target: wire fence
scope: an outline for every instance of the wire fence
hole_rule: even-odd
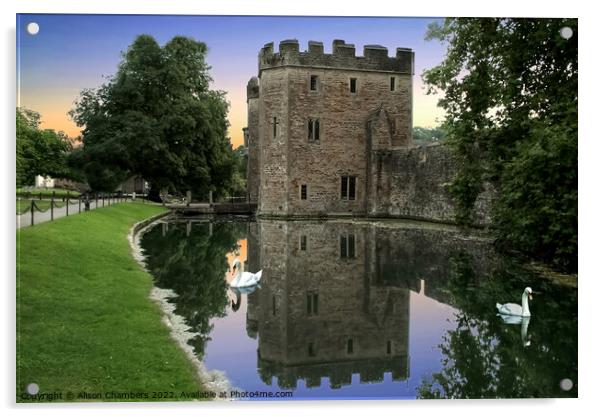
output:
[[[29,214],[31,227],[36,224],[36,213],[44,214],[44,221],[48,220],[53,221],[57,217],[67,216],[89,210],[95,208],[103,207],[122,202],[131,201],[137,198],[145,201],[145,195],[132,195],[121,193],[112,193],[78,194],[72,195],[68,192],[65,194],[57,194],[53,192],[52,194],[36,193],[20,193],[17,197],[17,215],[22,216]],[[64,211],[57,212],[57,209],[64,209]],[[50,218],[46,217],[49,212]]]

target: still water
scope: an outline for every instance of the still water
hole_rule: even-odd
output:
[[[189,342],[208,369],[223,370],[232,385],[246,391],[292,391],[293,399],[398,398],[478,398],[577,397],[577,290],[534,275],[510,259],[500,258],[486,240],[469,236],[455,229],[408,223],[328,222],[232,219],[222,220],[177,219],[159,223],[143,235],[141,244],[157,287],[171,289],[178,295],[171,300],[197,336]],[[520,302],[524,287],[531,286],[536,293],[529,306],[533,317],[506,324],[496,313],[495,303]],[[238,258],[248,272],[263,271],[261,286],[249,294],[238,294],[227,286],[234,277],[229,266]]]

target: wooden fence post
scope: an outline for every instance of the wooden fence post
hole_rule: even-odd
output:
[[[35,225],[34,224],[34,217],[35,203],[33,199],[31,201],[31,205],[30,209],[31,213],[31,226]]]
[[[69,216],[69,192],[67,192],[66,203],[66,216]]]
[[[53,196],[51,198],[50,208],[51,214],[51,221],[55,220],[54,219],[54,193],[53,191]]]

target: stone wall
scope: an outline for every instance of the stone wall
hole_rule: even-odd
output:
[[[259,160],[260,156],[259,137],[259,83],[257,78],[253,77],[248,83],[247,88],[247,102],[248,116],[247,114],[248,125],[245,131],[245,145],[248,151],[247,170],[247,186],[250,202],[257,203],[259,195],[259,182],[260,178],[259,171]]]
[[[350,223],[292,222],[275,220],[258,222],[260,239],[254,243],[261,246],[262,280],[261,299],[250,300],[248,314],[257,325],[259,367],[262,378],[268,383],[276,375],[280,388],[294,388],[298,379],[305,379],[307,386],[318,386],[322,377],[328,377],[333,388],[349,384],[353,373],[359,373],[361,382],[382,382],[385,372],[392,372],[394,380],[402,380],[408,377],[409,315],[409,291],[406,287],[375,285],[376,246],[368,227]],[[341,236],[354,236],[353,251],[341,256]]]
[[[366,45],[363,56],[355,56],[355,47],[340,40],[333,41],[333,54],[325,54],[322,42],[310,42],[307,51],[300,52],[297,40],[280,41],[278,53],[274,51],[273,44],[268,44],[259,52],[259,81],[257,90],[254,78],[248,85],[249,126],[246,132],[249,144],[249,194],[259,198],[258,211],[259,216],[307,217],[336,216],[364,216],[410,218],[453,223],[456,217],[455,207],[447,186],[452,182],[458,165],[447,148],[438,145],[415,147],[412,141],[412,82],[414,53],[408,48],[397,48],[395,57],[389,57],[387,49],[377,45]],[[478,226],[489,224],[492,192],[488,188],[477,200],[475,222]],[[342,191],[342,177],[353,177],[355,181],[355,199],[344,198]],[[309,137],[310,121],[319,121],[319,140]],[[350,79],[356,80],[356,92],[350,91]],[[302,189],[306,190],[306,199],[302,198]],[[312,89],[312,77],[316,85]]]
[[[409,146],[411,142],[413,52],[404,48],[399,48],[395,57],[388,57],[387,48],[375,45],[365,47],[363,57],[355,56],[354,47],[341,41],[334,41],[333,54],[324,54],[321,43],[310,42],[308,52],[300,53],[297,41],[283,41],[277,54],[269,44],[260,53],[260,79],[258,114],[260,156],[259,167],[259,213],[265,215],[303,216],[340,214],[366,215],[369,183],[368,167],[372,142],[366,131],[386,115],[384,134],[378,137],[390,147]],[[355,199],[344,199],[341,194],[341,178],[355,176]],[[319,121],[319,140],[308,136],[310,121]],[[301,199],[301,186],[307,188],[307,199]],[[351,78],[355,80],[356,92],[350,91]],[[311,77],[315,77],[316,89],[311,88]],[[274,138],[274,120],[277,121],[277,134]],[[249,141],[253,137],[249,123]]]
[[[328,377],[331,388],[337,388],[351,383],[352,374],[359,374],[362,382],[382,381],[385,373],[390,372],[395,381],[409,378],[409,347],[410,293],[423,291],[426,296],[453,306],[454,300],[449,291],[450,281],[458,271],[455,262],[464,258],[472,269],[476,280],[487,279],[499,262],[489,241],[470,236],[453,226],[418,228],[409,223],[328,220],[294,221],[260,219],[251,230],[248,242],[249,256],[260,258],[263,272],[261,290],[250,295],[247,316],[249,335],[258,339],[258,369],[263,381],[271,385],[273,376],[281,388],[294,388],[302,378],[307,386],[318,386],[322,377]],[[349,250],[349,236],[353,236],[353,251]],[[347,349],[350,339],[353,345],[352,353]],[[342,237],[348,239],[343,246]]]
[[[371,205],[368,215],[375,216],[411,218],[452,223],[455,221],[456,209],[452,196],[448,189],[458,169],[458,165],[450,150],[443,145],[437,143],[432,145],[402,149],[375,151],[372,155],[372,167],[374,186],[374,196],[371,200]],[[490,224],[490,220],[492,192],[488,186],[486,191],[482,193],[477,202],[475,209],[475,224],[480,225]]]

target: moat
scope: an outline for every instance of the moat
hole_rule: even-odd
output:
[[[489,240],[449,227],[396,222],[248,220],[231,218],[222,220],[172,219],[156,224],[142,236],[141,243],[157,287],[173,290],[178,295],[171,300],[196,335],[190,342],[207,369],[223,371],[233,386],[246,391],[293,391],[292,399],[397,398],[478,398],[577,397],[577,289],[560,285],[535,275],[514,260],[497,255]],[[496,313],[495,302],[519,302],[524,287],[531,286],[535,293],[530,305],[532,317],[507,323]],[[248,294],[234,292],[227,284],[235,277],[229,267],[238,258],[248,272],[262,271],[261,286]]]

